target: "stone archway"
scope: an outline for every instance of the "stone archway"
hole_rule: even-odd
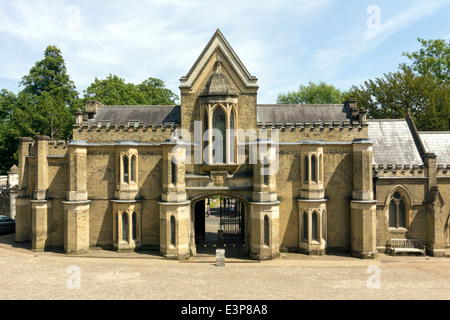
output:
[[[191,200],[191,247],[192,255],[213,255],[218,248],[225,249],[226,257],[244,257],[248,256],[247,242],[248,236],[246,232],[246,228],[248,209],[248,202],[244,199],[232,195],[220,194],[213,194],[209,195],[203,196]]]

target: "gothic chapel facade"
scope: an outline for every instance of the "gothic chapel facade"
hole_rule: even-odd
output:
[[[450,161],[450,132],[425,133],[417,131],[411,118],[394,120],[367,120],[364,108],[352,100],[336,105],[261,105],[257,103],[258,79],[249,73],[220,31],[217,30],[187,75],[180,79],[181,104],[169,106],[106,106],[96,101],[88,101],[84,112],[78,111],[71,142],[51,141],[48,137],[20,138],[19,157],[19,193],[16,203],[16,242],[31,242],[32,250],[41,251],[51,248],[63,248],[67,254],[81,254],[96,248],[105,248],[118,251],[157,250],[166,258],[185,259],[202,253],[209,244],[205,236],[208,223],[204,212],[215,203],[219,217],[215,245],[228,246],[230,256],[237,252],[256,260],[275,259],[284,251],[321,255],[333,252],[349,252],[356,257],[373,258],[385,250],[390,238],[418,238],[426,245],[428,255],[443,256],[449,243]]]

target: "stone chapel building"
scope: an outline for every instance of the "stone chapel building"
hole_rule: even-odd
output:
[[[81,254],[98,247],[120,251],[157,250],[166,258],[183,259],[203,253],[210,244],[205,237],[208,218],[204,216],[208,205],[215,203],[220,214],[214,246],[228,247],[227,255],[240,254],[258,260],[277,258],[284,251],[318,255],[336,252],[349,252],[356,257],[371,258],[384,251],[390,238],[418,238],[425,244],[429,255],[443,256],[449,243],[450,177],[450,132],[418,132],[411,117],[395,120],[367,120],[365,108],[353,100],[334,105],[262,105],[257,103],[258,83],[256,77],[250,74],[221,32],[217,30],[187,75],[180,79],[181,104],[165,106],[106,106],[96,101],[89,101],[84,112],[77,111],[72,140],[68,142],[51,141],[48,137],[20,138],[18,196],[16,200],[16,242],[30,241],[32,250],[40,251],[57,247],[69,254]],[[216,138],[216,132],[222,133],[222,140]]]

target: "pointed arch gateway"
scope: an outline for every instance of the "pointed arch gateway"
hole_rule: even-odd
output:
[[[227,257],[243,257],[248,255],[246,245],[246,217],[248,210],[248,205],[247,201],[239,197],[230,195],[213,194],[199,197],[192,200],[192,224],[193,226],[191,239],[195,242],[190,246],[195,248],[193,255],[214,255],[217,248],[221,248],[225,249]]]

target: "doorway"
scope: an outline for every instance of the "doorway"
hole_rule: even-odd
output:
[[[226,257],[241,257],[246,255],[245,240],[245,203],[238,199],[225,196],[212,196],[199,200],[194,204],[195,220],[195,243],[197,255],[215,255],[216,249],[220,248],[225,250]]]

